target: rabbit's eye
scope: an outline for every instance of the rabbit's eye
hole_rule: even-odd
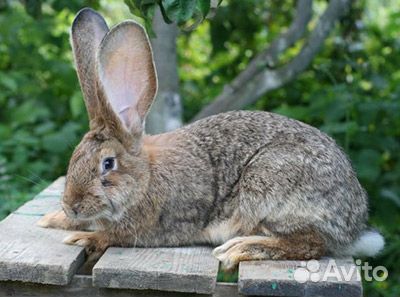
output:
[[[115,158],[107,157],[109,158],[105,158],[102,163],[102,174],[104,174],[111,170],[115,169],[116,165],[116,163]]]

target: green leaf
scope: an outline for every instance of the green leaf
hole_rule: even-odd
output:
[[[159,5],[162,16],[164,20],[167,24],[169,24],[173,23],[173,21],[171,18],[170,20],[165,10],[164,6],[160,3],[160,5]]]
[[[71,98],[69,104],[70,102],[70,109],[73,117],[77,117],[82,114],[85,107],[84,108],[84,103],[83,98],[80,92],[75,92],[73,96]]]
[[[209,12],[210,8],[210,0],[198,0],[197,5],[204,19],[206,17]]]
[[[155,37],[155,34],[152,28],[152,21],[154,16],[155,8],[157,4],[157,0],[124,0],[125,3],[128,7],[131,13],[143,19],[145,23],[145,26],[146,30],[150,37]]]
[[[51,153],[63,153],[67,151],[75,142],[77,138],[77,131],[79,127],[76,123],[70,122],[63,126],[61,130],[54,133],[48,134],[44,136],[42,140],[43,148],[47,151]]]
[[[155,11],[156,6],[154,5],[147,7],[145,12],[146,16],[144,20],[145,20],[145,27],[147,32],[150,37],[156,37],[156,35],[152,27],[152,21],[154,17]]]
[[[2,85],[6,88],[13,92],[17,90],[17,84],[15,80],[3,73],[1,73],[0,78],[0,85]]]
[[[0,0],[0,12],[7,10],[9,8],[10,2],[9,4],[7,0]]]
[[[131,13],[137,16],[143,17],[142,11],[140,10],[140,1],[128,0],[124,0],[124,2],[128,7]],[[137,3],[138,1],[139,3]]]
[[[42,1],[40,0],[24,0],[25,8],[28,14],[35,18],[37,18],[41,16],[42,12]]]
[[[174,21],[175,21],[179,24],[181,24],[190,19],[193,15],[195,11],[196,7],[196,0],[161,0],[161,4],[164,9],[165,13],[169,20]]]
[[[355,165],[358,174],[360,178],[370,182],[375,180],[379,177],[380,173],[381,154],[378,151],[370,149],[362,149],[355,157]]]
[[[40,135],[38,136],[43,135],[53,132],[55,129],[55,123],[53,122],[45,122],[43,123],[38,125],[34,128],[35,134]]]
[[[13,119],[13,126],[16,126],[22,124],[30,124],[35,122],[41,118],[45,118],[49,117],[50,114],[48,108],[37,104],[38,103],[31,100],[26,102],[25,102],[20,105],[13,111],[11,116]]]
[[[6,125],[0,124],[0,140],[1,138],[4,142],[4,140],[7,139],[12,136],[12,129]]]
[[[282,104],[281,106],[275,109],[274,110],[275,113],[278,113],[282,115],[304,121],[308,120],[309,114],[309,110],[307,107],[301,106],[290,106],[290,107],[286,104]]]
[[[196,27],[200,25],[202,21],[206,18],[210,10],[210,1],[208,0],[198,0],[196,4],[196,7],[190,20],[185,23],[182,29],[186,31],[190,31],[195,29]]]
[[[151,16],[151,14],[149,14],[149,10],[154,10],[155,5],[157,4],[157,0],[124,0],[125,3],[128,7],[131,13],[142,18],[146,19],[146,18]]]
[[[186,30],[190,30],[196,27],[203,21],[208,14],[211,8],[211,0],[124,0],[125,4],[129,7],[130,12],[135,15],[144,19],[146,29],[150,36],[154,38],[155,34],[152,28],[152,22],[156,6],[158,4],[164,21],[168,24],[175,22]],[[218,6],[221,2],[220,0],[217,5]]]
[[[399,207],[400,207],[400,195],[394,191],[390,189],[382,189],[380,193],[382,196],[383,197],[392,201]]]
[[[338,122],[328,123],[320,128],[323,131],[331,135],[332,134],[347,133],[345,132],[351,133],[355,133],[353,132],[357,131],[358,127],[356,122],[348,121],[350,122],[344,122],[342,123]]]

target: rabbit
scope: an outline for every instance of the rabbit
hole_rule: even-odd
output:
[[[131,247],[145,247],[203,245],[219,246],[212,251],[226,269],[234,268],[240,261],[271,259],[305,260],[330,255],[376,255],[384,247],[384,239],[380,233],[367,227],[368,213],[367,195],[357,179],[349,160],[333,139],[317,129],[299,121],[273,113],[258,111],[232,111],[205,118],[173,131],[158,135],[144,135],[145,118],[157,93],[157,78],[149,39],[143,27],[134,21],[124,21],[109,30],[102,16],[88,7],[78,13],[72,25],[71,40],[79,79],[90,121],[90,131],[86,133],[70,159],[60,211],[47,214],[37,224],[42,227],[76,230],[63,241],[67,244],[83,246],[88,254],[96,259],[110,246]]]

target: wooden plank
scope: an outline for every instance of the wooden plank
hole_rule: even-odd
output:
[[[106,252],[93,268],[93,282],[96,287],[118,288],[164,290],[164,291],[191,292],[206,294],[212,294],[215,288],[219,263],[211,254],[212,249],[205,247],[186,247],[184,248],[109,248]]]
[[[257,261],[241,262],[239,268],[239,278],[238,283],[239,293],[246,295],[269,296],[294,296],[309,297],[313,296],[338,297],[342,296],[351,297],[362,297],[362,287],[360,274],[355,265],[353,259],[349,258],[339,259],[325,258],[307,265],[310,262],[298,261]],[[334,273],[335,269],[333,265],[336,265],[337,270],[341,277],[327,277],[326,270],[330,273]],[[350,279],[346,279],[342,271],[346,273],[353,271]]]
[[[64,191],[65,179],[66,178],[62,176],[57,179],[45,189],[33,198],[35,199],[48,198],[54,198],[60,200]]]
[[[84,260],[84,249],[76,246],[69,246],[62,243],[63,238],[68,235],[68,231],[41,228],[36,226],[36,222],[45,214],[51,211],[60,209],[59,200],[61,193],[63,181],[59,179],[48,188],[38,195],[42,199],[34,199],[26,203],[0,223],[0,280],[24,281],[28,282],[63,285],[69,283],[77,268]]]
[[[97,288],[92,286],[92,278],[89,276],[85,276],[75,275],[69,285],[63,286],[49,285],[15,282],[8,281],[0,283],[0,296],[21,297],[75,297],[149,297],[178,297],[199,296],[194,293],[168,292],[152,290],[137,290],[123,289]],[[239,297],[236,284],[217,283],[214,294],[208,296],[219,297]]]

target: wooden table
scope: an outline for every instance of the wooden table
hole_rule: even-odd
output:
[[[0,224],[0,297],[7,296],[71,296],[75,297],[94,296],[192,296],[200,294],[229,297],[247,295],[270,296],[307,296],[358,297],[362,296],[362,288],[359,274],[352,259],[335,259],[338,269],[355,270],[350,280],[339,280],[332,277],[322,281],[324,272],[330,260],[328,257],[317,262],[321,269],[313,274],[312,279],[304,282],[296,281],[299,266],[304,271],[306,262],[296,261],[253,261],[240,263],[238,283],[217,283],[219,263],[211,254],[212,248],[208,247],[158,248],[109,248],[96,264],[85,273],[85,253],[83,247],[64,245],[61,241],[70,231],[39,228],[35,223],[46,213],[60,208],[59,202],[64,188],[64,178],[61,177],[46,189],[6,218]]]

